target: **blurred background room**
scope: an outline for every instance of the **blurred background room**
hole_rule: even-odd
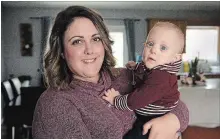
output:
[[[143,47],[143,42],[145,42],[147,34],[154,24],[159,21],[169,21],[179,26],[185,34],[185,45],[183,57],[183,63],[179,74],[178,72],[180,97],[186,104],[189,109],[190,119],[189,125],[185,132],[180,137],[184,139],[220,139],[220,43],[220,1],[185,1],[179,2],[175,1],[169,2],[162,1],[158,2],[154,1],[120,1],[98,1],[94,2],[90,1],[30,1],[1,1],[1,132],[2,139],[31,139],[31,128],[33,112],[38,98],[45,89],[43,81],[43,66],[42,58],[44,49],[47,44],[47,37],[56,14],[65,8],[72,5],[79,5],[88,7],[96,10],[103,16],[110,33],[110,35],[114,42],[113,47],[113,53],[117,60],[117,67],[123,67],[130,59],[140,63]]]

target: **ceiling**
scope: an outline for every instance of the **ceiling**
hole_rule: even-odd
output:
[[[5,7],[15,7],[42,8],[60,8],[67,7],[71,5],[80,5],[85,6],[90,8],[101,9],[135,9],[142,10],[140,9],[147,10],[198,10],[211,11],[215,10],[216,11],[220,11],[220,1],[184,1],[180,2],[176,1],[168,1],[170,2],[163,1],[157,2],[159,1],[138,1],[140,2],[134,1],[2,1],[1,4]]]

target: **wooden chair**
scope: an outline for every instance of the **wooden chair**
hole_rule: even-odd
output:
[[[22,101],[21,105],[23,109],[23,117],[22,119],[23,127],[25,130],[26,134],[25,138],[28,139],[32,138],[31,134],[32,126],[33,116],[35,108],[37,101],[42,93],[46,90],[45,89],[44,87],[21,87],[21,95]]]
[[[15,93],[13,88],[12,85],[11,81],[8,80],[1,83],[1,93],[3,97],[3,113],[2,118],[3,124],[7,125],[7,132],[12,134],[6,134],[9,136],[6,138],[10,138],[14,139],[16,135],[17,129],[22,126],[22,123],[20,122],[21,114],[22,109],[20,105],[21,105],[21,100],[20,96],[19,96]]]
[[[17,78],[14,78],[1,82],[1,94],[3,97],[2,101],[3,99],[2,108],[3,108],[2,115],[2,124],[6,125],[7,127],[7,138],[12,138],[12,139],[16,138],[17,134],[19,134],[20,130],[21,128],[22,130],[22,124],[23,126],[22,120],[24,116],[23,108],[21,105],[21,91],[22,83],[26,82],[30,82],[31,78],[30,76],[21,76]],[[24,84],[27,85],[27,84],[28,83]]]

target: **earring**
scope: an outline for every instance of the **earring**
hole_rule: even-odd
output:
[[[64,60],[65,58],[63,52],[62,54],[61,52],[61,56]]]

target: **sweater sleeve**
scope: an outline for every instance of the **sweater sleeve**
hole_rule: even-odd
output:
[[[79,112],[75,106],[70,102],[64,98],[60,97],[59,98],[47,99],[41,97],[37,103],[34,115],[32,128],[33,136],[34,139],[71,139],[79,139],[83,138],[87,139],[91,139],[91,136],[84,123]]]
[[[168,93],[170,92],[171,88],[169,82],[170,74],[166,72],[158,70],[154,70],[147,78],[142,84],[142,85],[129,94],[125,95],[117,96],[114,101],[114,106],[115,104],[116,108],[123,110],[127,109],[128,110],[133,110],[141,108],[159,100]]]
[[[182,103],[181,99],[178,103],[177,107],[176,107],[170,112],[176,115],[179,120],[180,124],[180,128],[179,131],[182,132],[186,129],[189,123],[189,112],[187,107],[183,101]]]

